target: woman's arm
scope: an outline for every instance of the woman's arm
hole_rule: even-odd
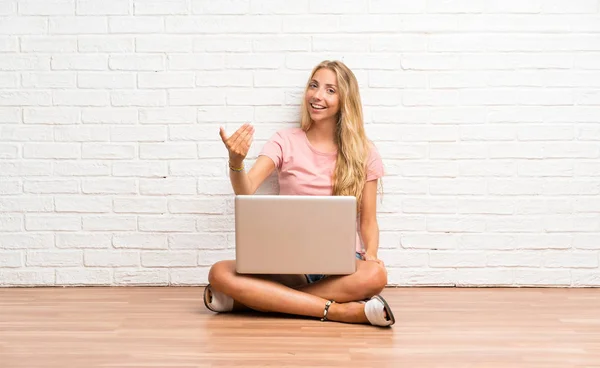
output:
[[[360,224],[360,230],[365,249],[365,258],[368,260],[377,260],[377,256],[379,245],[379,229],[376,214],[377,184],[378,180],[371,180],[366,183],[363,192],[361,205]]]
[[[260,156],[247,174],[244,167],[244,160],[252,143],[253,138],[254,128],[249,124],[243,124],[231,137],[227,137],[224,129],[220,127],[220,135],[229,153],[230,179],[235,195],[249,195],[254,194],[263,181],[272,173],[275,168],[275,163],[268,157]]]
[[[241,171],[235,171],[230,169],[230,180],[235,194],[242,195],[254,194],[258,188],[263,182],[275,169],[275,164],[268,156],[259,156],[255,163],[247,174],[243,168],[243,163],[236,167],[231,164],[234,169],[242,168]]]

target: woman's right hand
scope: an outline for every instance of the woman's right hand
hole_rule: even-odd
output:
[[[220,127],[220,136],[229,153],[229,160],[231,165],[238,167],[242,165],[243,161],[248,153],[250,147],[253,139],[254,128],[248,122],[239,128],[234,134],[229,137],[228,138],[223,127]]]

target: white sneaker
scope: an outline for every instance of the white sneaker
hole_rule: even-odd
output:
[[[203,297],[206,308],[214,312],[229,312],[233,310],[233,306],[234,302],[233,298],[232,298],[227,295],[212,289],[210,283],[205,288]]]

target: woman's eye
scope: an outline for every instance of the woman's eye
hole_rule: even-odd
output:
[[[328,89],[328,91],[330,94],[334,94],[335,92],[335,90],[333,89]]]

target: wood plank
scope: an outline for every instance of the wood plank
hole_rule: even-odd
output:
[[[393,309],[398,321],[394,327],[386,328],[330,322],[324,323],[314,319],[254,313],[238,314],[215,314],[205,309],[201,299],[203,288],[175,287],[93,287],[89,288],[0,288],[0,368],[39,367],[261,367],[265,366],[328,367],[600,367],[600,289],[472,288],[388,288],[383,293]]]

